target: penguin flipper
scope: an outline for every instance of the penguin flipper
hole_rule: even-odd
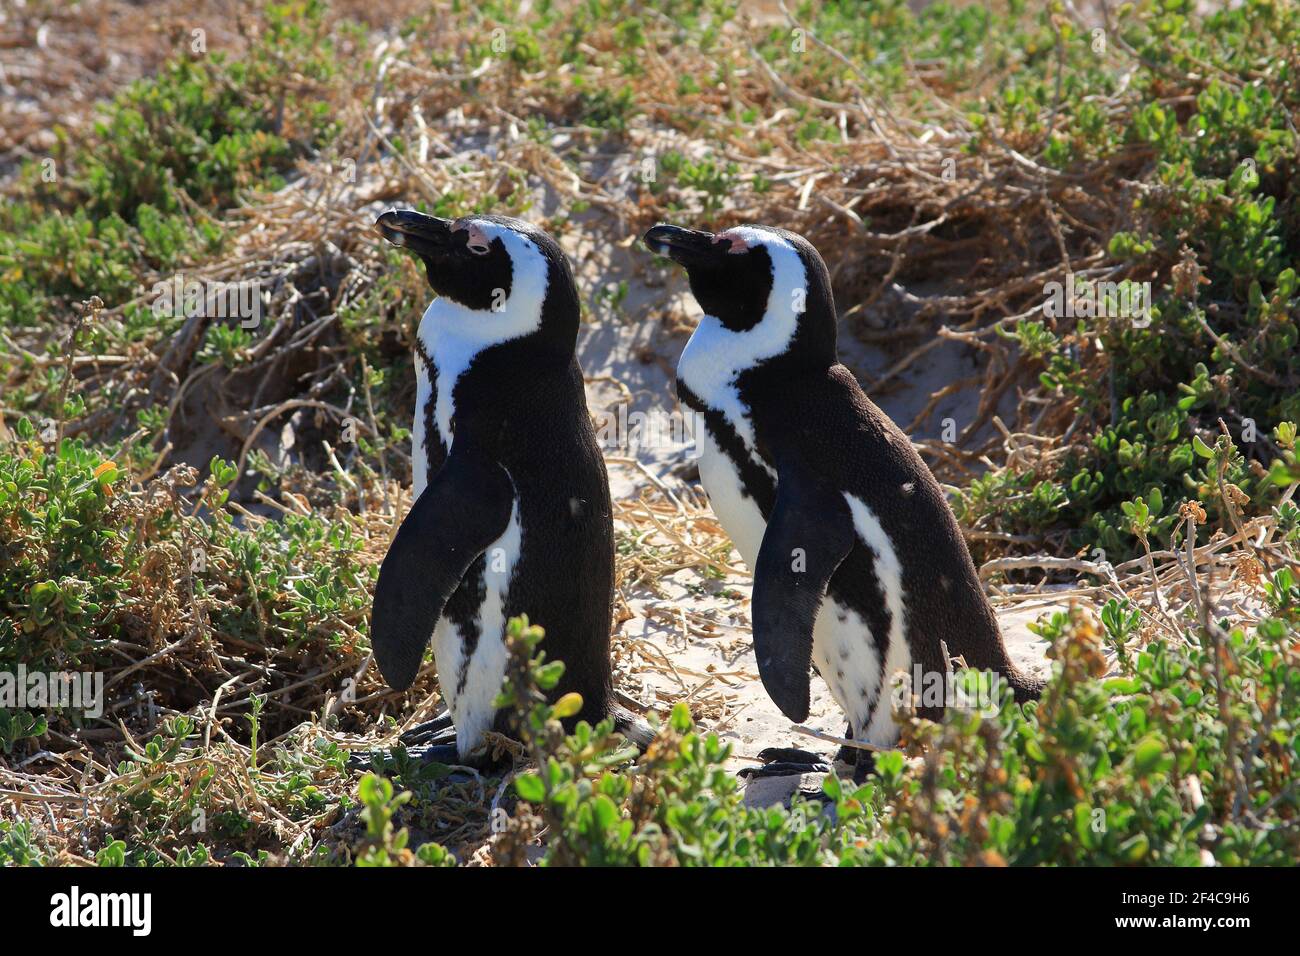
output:
[[[754,646],[762,682],[773,702],[792,722],[806,721],[810,706],[810,674],[814,626],[829,580],[855,544],[852,515],[842,494],[800,466],[779,468],[776,502],[767,524],[755,567],[752,607]]]
[[[480,456],[452,454],[425,489],[404,519],[382,563],[373,601],[370,632],[374,657],[387,683],[400,691],[412,685],[432,633],[448,601],[472,563],[505,531],[512,511],[514,492],[510,477],[498,463]]]

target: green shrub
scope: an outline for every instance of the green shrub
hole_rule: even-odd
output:
[[[44,854],[36,844],[33,825],[27,820],[8,821],[0,821],[0,866],[43,866],[47,862]]]
[[[1215,624],[1198,638],[1193,627],[1157,639],[1136,607],[1111,600],[1098,621],[1078,609],[1056,613],[1040,627],[1056,668],[1041,701],[1020,708],[1007,692],[996,716],[950,709],[941,724],[904,717],[903,749],[875,754],[875,777],[859,788],[829,776],[824,785],[825,804],[796,800],[792,807],[746,808],[735,777],[722,767],[730,750],[713,735],[697,733],[681,703],[640,760],[607,722],[566,735],[557,721],[581,703],[547,705],[541,691],[558,679],[559,665],[532,657],[542,633],[522,620],[511,621],[512,679],[503,701],[516,705],[538,770],[516,777],[515,789],[525,803],[496,849],[503,862],[523,860],[522,844],[546,829],[545,863],[556,865],[1203,865],[1288,865],[1300,850],[1300,797],[1294,765],[1300,746],[1300,583],[1284,569],[1265,586],[1270,613],[1250,627]],[[1106,645],[1118,653],[1120,673],[1107,677]]]
[[[111,496],[117,468],[79,440],[64,439],[53,453],[46,451],[28,420],[22,419],[16,428],[21,444],[0,449],[0,670],[14,670],[20,662],[33,671],[93,665],[111,635],[110,623],[118,613],[126,587],[124,574],[131,537],[116,525],[124,515]]]

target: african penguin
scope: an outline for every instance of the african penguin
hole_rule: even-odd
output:
[[[897,742],[888,682],[896,670],[946,673],[941,641],[972,668],[993,670],[1011,685],[1018,702],[1038,697],[1041,683],[1020,673],[1011,662],[955,518],[940,487],[904,433],[868,399],[852,375],[837,359],[836,314],[826,265],[809,242],[785,230],[750,225],[711,234],[660,224],[645,233],[644,244],[687,269],[691,291],[705,313],[680,357],[676,375],[679,400],[702,417],[700,478],[720,521],[754,575],[752,620],[755,651],[764,687],[782,712],[795,723],[807,719],[810,703],[810,665],[816,668],[849,719],[848,738],[885,748]],[[796,751],[773,751],[784,765]],[[942,708],[924,708],[921,714],[936,718]]]
[[[610,651],[614,551],[611,504],[605,467],[586,406],[583,379],[575,354],[580,305],[568,260],[552,237],[523,221],[482,215],[451,221],[406,210],[390,210],[375,223],[385,239],[419,256],[436,296],[423,315],[416,338],[417,396],[412,441],[414,502],[383,561],[374,597],[371,631],[375,660],[390,686],[404,690],[414,681],[430,638],[447,713],[410,740],[429,743],[427,758],[469,760],[488,730],[510,731],[492,705],[502,686],[507,659],[504,632],[508,619],[522,613],[546,629],[546,657],[565,662],[564,676],[552,694],[581,693],[584,707],[572,720],[598,721],[613,713],[621,730],[642,744],[649,729],[613,704]]]

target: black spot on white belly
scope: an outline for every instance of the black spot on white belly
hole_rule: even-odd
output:
[[[462,660],[465,664],[457,678],[457,693],[463,692],[468,672],[468,664],[481,636],[480,609],[486,598],[486,583],[484,574],[486,567],[486,554],[479,556],[467,571],[460,584],[449,600],[444,615],[456,628],[463,641],[463,655]]]

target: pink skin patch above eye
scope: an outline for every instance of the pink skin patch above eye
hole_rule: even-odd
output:
[[[476,223],[459,220],[452,227],[453,232],[465,231],[468,233],[467,246],[472,253],[479,254],[486,254],[490,249],[490,240],[482,228]]]
[[[739,254],[748,251],[750,247],[748,241],[738,234],[728,231],[716,235],[713,241],[715,244],[720,243],[724,243],[728,244],[727,252],[730,254]]]

